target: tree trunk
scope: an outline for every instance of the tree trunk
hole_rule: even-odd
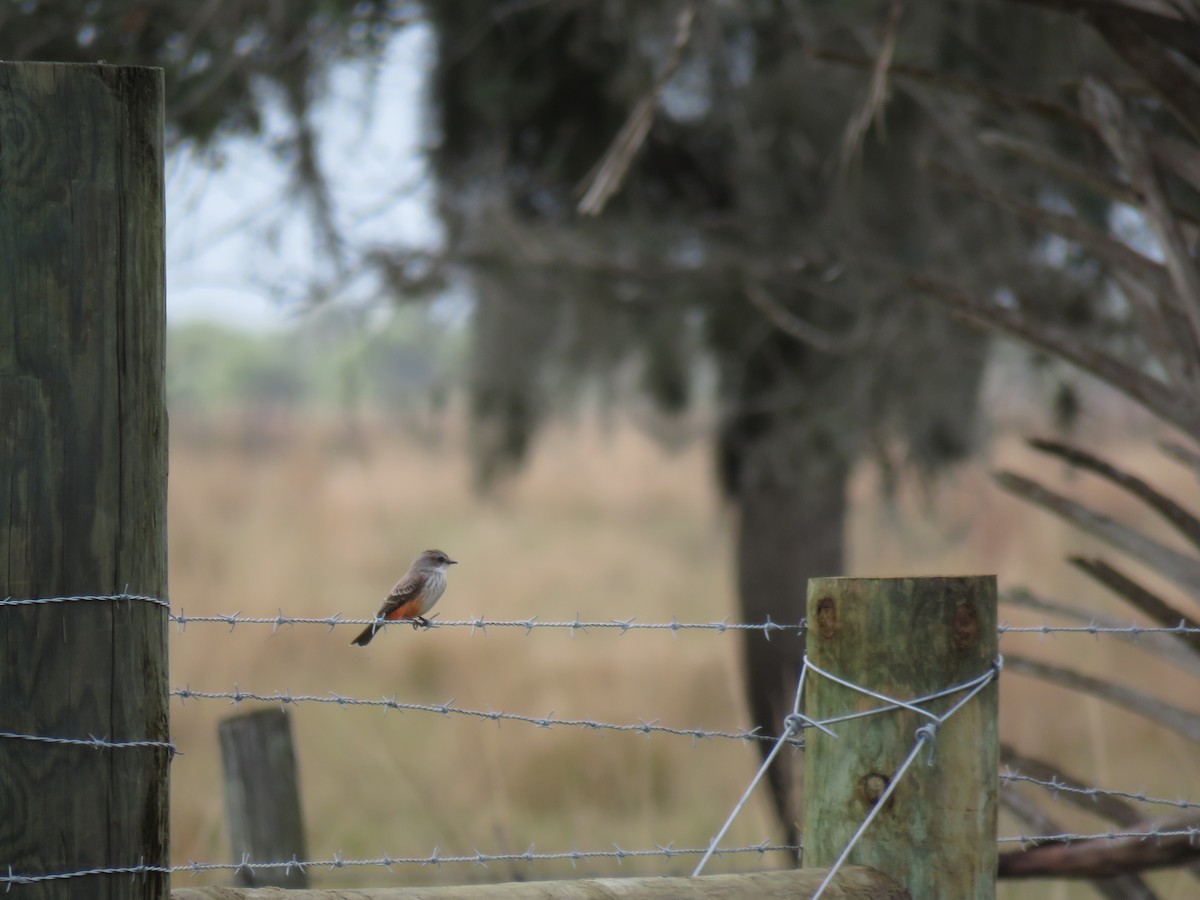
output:
[[[844,560],[844,528],[848,463],[832,458],[795,472],[786,484],[753,485],[738,493],[740,513],[737,540],[739,602],[744,621],[798,622],[804,615],[808,578],[841,574]],[[802,636],[775,633],[769,640],[760,632],[744,632],[746,685],[751,724],[770,734],[782,733],[784,717],[791,712],[806,641]],[[798,753],[786,753],[767,771],[772,796],[790,845],[798,842],[799,791],[803,768]],[[760,749],[767,754],[771,745],[762,742]]]

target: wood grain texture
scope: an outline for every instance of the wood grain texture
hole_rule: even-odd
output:
[[[827,578],[810,580],[808,598],[809,658],[823,670],[897,699],[908,700],[973,679],[991,667],[997,655],[997,600],[995,576],[879,579]],[[904,775],[848,860],[877,868],[905,886],[915,898],[994,898],[997,866],[996,821],[998,784],[998,686],[994,680],[938,730],[932,767],[924,750]],[[833,725],[836,739],[810,728],[806,733],[805,864],[831,866],[915,744],[915,731],[928,720],[908,710],[899,710]],[[881,702],[814,674],[805,687],[805,714],[816,719],[880,706]],[[957,697],[929,705],[932,712],[943,713]]]
[[[26,598],[127,592],[166,596],[166,421],[163,390],[164,326],[162,72],[153,69],[0,62],[0,597]],[[0,608],[0,730],[57,737],[166,740],[168,734],[166,609],[139,601],[94,601]],[[41,874],[115,865],[167,863],[167,751],[161,748],[95,749],[0,739],[0,845],[15,874]],[[12,897],[160,898],[168,894],[164,877],[93,876],[12,888]]]

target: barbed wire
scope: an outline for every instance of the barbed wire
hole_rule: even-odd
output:
[[[768,640],[773,633],[790,632],[800,635],[805,634],[806,622],[790,623],[776,623],[768,616],[765,621],[756,623],[731,622],[728,618],[705,622],[681,621],[675,616],[668,622],[638,622],[635,618],[599,620],[585,620],[578,613],[573,620],[543,621],[536,615],[518,619],[488,619],[482,615],[456,620],[442,620],[430,617],[428,628],[466,628],[486,634],[488,629],[518,629],[529,633],[536,629],[555,629],[572,631],[613,630],[622,634],[637,630],[734,632],[741,631],[761,631]],[[376,617],[348,617],[339,612],[323,616],[297,616],[286,614],[281,608],[274,616],[246,615],[239,611],[222,614],[188,615],[181,609],[178,613],[172,612],[169,617],[181,633],[190,624],[222,624],[234,628],[242,624],[269,625],[275,630],[285,626],[304,625],[318,625],[328,627],[377,625],[382,627],[412,624],[406,621],[391,621]],[[107,595],[103,594],[73,595],[39,598],[0,598],[0,605],[31,605],[95,601],[139,600],[170,608],[169,600],[144,595],[122,593]]]
[[[33,875],[14,873],[11,865],[7,867],[7,874],[0,875],[0,883],[5,884],[5,893],[10,892],[13,885],[30,884],[98,875],[117,875],[124,874],[144,876],[150,874],[170,875],[176,867],[145,864],[140,862],[136,865],[93,868],[74,871]]]
[[[282,861],[253,862],[246,856],[238,863],[212,863],[192,862],[167,866],[139,864],[133,866],[101,867],[49,874],[15,874],[10,865],[6,875],[0,875],[0,882],[8,886],[97,875],[124,874],[164,874],[189,873],[196,875],[211,871],[252,872],[258,870],[335,869],[364,866],[378,866],[390,869],[394,865],[440,866],[446,864],[472,864],[484,867],[493,862],[528,862],[570,861],[574,865],[587,860],[611,859],[621,863],[626,859],[661,858],[669,860],[676,857],[703,854],[706,848],[675,848],[673,844],[657,845],[652,849],[625,849],[614,843],[613,849],[538,852],[533,844],[523,852],[485,854],[477,850],[467,854],[442,854],[437,846],[428,856],[387,856],[363,859],[345,858],[339,850],[332,858],[323,860],[300,860],[295,857]],[[799,853],[799,846],[781,845],[764,840],[758,844],[718,848],[715,855],[764,854],[777,851]]]
[[[811,897],[816,900],[822,895],[866,830],[907,772],[923,747],[928,746],[931,766],[937,729],[997,677],[1002,666],[1002,659],[998,658],[986,671],[968,681],[945,688],[933,694],[907,701],[898,699],[847,680],[825,670],[813,663],[805,653],[798,678],[792,710],[785,718],[785,730],[764,760],[710,844],[710,851],[703,856],[692,873],[694,877],[700,875],[713,850],[724,836],[771,765],[782,746],[796,731],[813,727],[836,738],[828,725],[848,718],[906,709],[928,719],[925,724],[916,729],[913,747],[905,759],[892,775],[886,788],[868,812]],[[817,720],[805,716],[800,710],[805,683],[809,671],[856,692],[883,702],[883,707]],[[955,693],[964,694],[940,715],[923,708],[920,704]]]
[[[54,737],[4,731],[0,731],[0,738],[64,745],[83,746],[95,749],[121,749],[145,747],[159,748],[168,750],[171,758],[180,753],[171,741],[143,740],[112,741],[107,738],[91,736],[85,739],[77,738]]]
[[[632,723],[612,723],[589,719],[554,718],[553,709],[546,716],[535,716],[492,710],[480,710],[454,706],[452,700],[439,704],[430,704],[400,701],[396,697],[368,698],[347,697],[334,693],[327,695],[296,695],[283,691],[267,694],[242,690],[235,685],[234,691],[196,691],[188,686],[172,689],[169,694],[185,702],[189,699],[210,700],[227,700],[234,705],[249,701],[279,703],[283,706],[307,703],[376,707],[386,710],[430,712],[447,716],[461,716],[490,721],[516,721],[544,728],[559,726],[576,727],[591,730],[627,732],[646,734],[663,733],[700,739],[712,738],[744,741],[775,741],[775,736],[758,733],[758,729],[710,730],[699,728],[680,728],[657,724],[657,720]],[[802,741],[795,739],[791,743],[802,746]]]
[[[0,598],[0,606],[21,606],[81,602],[106,601],[141,601],[161,606],[170,610],[170,602],[165,599],[141,594],[120,593],[116,594],[85,594],[38,598],[16,598],[10,597]]]
[[[86,738],[59,737],[6,731],[0,731],[0,739],[73,746],[82,746],[94,749],[124,749],[145,747],[166,749],[172,758],[179,753],[173,742],[153,740],[117,740],[91,735]],[[169,601],[161,598],[146,595],[123,592],[116,594],[85,594],[35,598],[16,598],[9,596],[0,599],[0,606],[24,606],[80,602],[127,601],[145,602],[170,609]]]
[[[710,631],[718,633],[733,631],[761,631],[768,640],[772,633],[791,632],[801,635],[806,632],[806,621],[790,624],[777,623],[768,618],[762,623],[731,622],[727,619],[705,622],[682,622],[673,616],[670,622],[639,622],[634,619],[584,620],[577,614],[573,620],[542,621],[536,615],[520,619],[488,619],[481,615],[460,620],[442,620],[430,617],[428,628],[466,628],[486,634],[489,628],[523,630],[527,635],[535,629],[552,629],[567,630],[573,633],[594,630],[614,630],[621,634],[636,630],[679,631]],[[181,632],[192,623],[213,623],[229,625],[231,630],[241,624],[271,625],[274,630],[291,625],[321,625],[330,628],[345,625],[360,627],[373,624],[381,627],[411,625],[410,621],[345,617],[339,612],[323,617],[299,617],[286,615],[281,609],[276,616],[246,616],[240,612],[199,616],[189,616],[181,612],[170,616]]]
[[[571,620],[542,620],[535,615],[517,619],[489,619],[482,615],[455,620],[430,619],[429,628],[465,628],[486,634],[489,629],[514,629],[530,633],[536,629],[557,629],[571,632],[608,631],[624,634],[630,631],[706,631],[715,633],[759,631],[768,639],[775,633],[793,633],[800,637],[806,632],[807,624],[804,619],[794,623],[776,623],[769,616],[761,623],[730,622],[728,617],[712,621],[680,621],[674,615],[670,622],[638,622],[635,618],[599,620],[585,620],[578,614]],[[168,617],[182,633],[189,624],[223,624],[232,629],[240,625],[269,625],[275,630],[286,626],[317,625],[325,627],[379,625],[383,627],[412,624],[403,620],[391,621],[373,617],[347,617],[338,612],[323,616],[293,616],[280,609],[275,615],[246,615],[239,611],[222,614],[188,615],[181,609],[178,613],[170,612]],[[1029,625],[1013,625],[1002,621],[997,629],[1000,634],[1125,634],[1135,636],[1145,634],[1200,635],[1200,627],[1181,620],[1178,625],[1171,626],[1131,624],[1122,626],[1093,622],[1079,625],[1055,625],[1048,623]],[[0,607],[99,601],[141,601],[172,609],[167,599],[140,594],[124,592],[115,594],[85,594],[38,598],[0,598]]]
[[[377,698],[292,694],[284,690],[266,694],[250,691],[196,691],[187,686],[170,690],[170,696],[187,699],[226,700],[235,705],[248,701],[290,704],[315,703],[427,712],[490,721],[515,721],[543,728],[559,726],[609,731],[751,741],[770,741],[776,744],[709,847],[677,849],[657,844],[654,850],[578,850],[539,853],[531,846],[525,853],[442,855],[437,848],[427,857],[383,857],[376,859],[346,859],[339,853],[329,860],[221,863],[191,863],[184,865],[107,867],[44,875],[0,874],[0,884],[12,885],[100,874],[172,874],[177,872],[234,871],[281,868],[334,868],[375,865],[473,863],[564,860],[613,859],[702,855],[694,874],[698,874],[712,856],[747,852],[798,851],[799,847],[763,843],[724,849],[718,844],[783,745],[804,745],[798,733],[812,726],[829,733],[828,725],[851,718],[899,709],[911,709],[931,720],[917,732],[912,751],[894,774],[885,793],[866,816],[814,896],[819,896],[869,825],[873,817],[925,745],[932,747],[936,728],[994,678],[1001,662],[976,679],[912,701],[901,701],[845,681],[812,665],[806,657],[797,682],[796,701],[780,736],[760,734],[759,729],[717,730],[665,726],[655,720],[621,724],[588,719],[538,716],[454,706],[452,700],[440,705],[399,701],[395,696]],[[572,620],[488,619],[481,615],[457,620],[431,620],[429,628],[466,628],[486,635],[489,629],[517,629],[527,635],[538,629],[625,634],[632,630],[717,632],[760,631],[768,641],[774,633],[805,634],[806,621],[793,624],[731,622],[727,619],[705,622],[639,622],[629,619],[585,620],[577,613]],[[318,625],[325,627],[410,624],[370,618],[343,617],[340,612],[318,617],[286,615],[281,608],[273,617],[235,613],[194,616],[173,612],[167,599],[125,592],[117,594],[83,594],[57,597],[0,599],[0,607],[79,602],[126,601],[147,602],[164,608],[181,633],[189,624],[268,625],[275,631],[285,626]],[[808,719],[798,709],[808,669],[883,702],[883,706],[819,721]],[[1114,625],[1095,622],[1073,625],[998,625],[998,634],[1189,635],[1200,633],[1200,628],[1182,620],[1176,626]],[[1048,790],[1098,798],[1108,797],[1185,809],[1200,807],[1200,801],[1154,797],[1144,793],[1069,784],[1054,778],[1046,780],[1011,771],[999,773],[1001,780],[1033,784]],[[1200,826],[1120,831],[1001,836],[997,842],[1026,844],[1177,837],[1200,838]],[[55,737],[0,731],[0,738],[103,749],[160,748],[174,756],[178,751],[171,741]],[[920,704],[961,691],[968,692],[941,717],[921,708]]]
[[[807,666],[801,665],[792,713],[785,717],[783,734],[779,735],[770,751],[763,760],[755,774],[718,831],[710,840],[708,851],[699,861],[692,873],[693,877],[699,876],[714,853],[714,849],[724,837],[755,789],[786,742],[790,741],[801,725],[811,722],[799,710]]]
[[[707,854],[715,856],[785,852],[796,856],[802,847],[797,845],[777,844],[765,840],[757,844],[732,847],[675,848],[673,844],[657,845],[652,849],[626,849],[614,844],[611,850],[578,850],[538,852],[533,844],[524,852],[484,854],[476,849],[468,854],[442,854],[438,846],[427,856],[384,856],[375,858],[347,859],[339,852],[325,860],[300,860],[294,856],[284,861],[252,862],[246,856],[238,863],[192,862],[167,866],[150,865],[140,862],[136,865],[100,867],[48,874],[27,874],[14,872],[10,865],[0,879],[8,891],[12,886],[100,875],[136,875],[189,873],[193,875],[216,871],[240,873],[259,870],[328,869],[374,866],[388,868],[403,865],[433,866],[471,864],[485,867],[494,862],[535,862],[569,861],[574,865],[583,861],[605,859],[616,860],[619,864],[627,859],[660,858],[668,860],[678,857]],[[1066,832],[1036,836],[1022,835],[998,837],[997,843],[1036,844],[1050,842],[1075,842],[1093,840],[1151,839],[1177,837],[1200,839],[1200,826],[1189,827],[1088,833]]]
[[[466,628],[486,634],[489,628],[523,630],[527,635],[536,629],[568,630],[572,633],[610,630],[622,635],[629,631],[709,631],[717,633],[744,631],[760,631],[769,640],[773,633],[789,632],[801,637],[807,630],[807,621],[803,619],[795,623],[776,623],[768,616],[764,622],[753,623],[731,622],[728,617],[721,620],[704,622],[682,622],[673,616],[670,622],[638,622],[635,618],[602,620],[583,620],[579,614],[572,620],[542,621],[536,615],[519,619],[489,619],[481,615],[455,620],[430,619],[428,628]],[[248,616],[239,612],[188,617],[182,612],[170,616],[181,632],[192,623],[212,623],[229,625],[230,629],[242,624],[269,625],[275,630],[285,626],[302,625],[320,625],[331,629],[343,625],[360,627],[373,624],[381,627],[411,625],[408,621],[343,616],[340,612],[321,617],[289,616],[281,610],[274,616]],[[1177,626],[1148,626],[1132,623],[1126,626],[1103,625],[1097,622],[1081,625],[1055,625],[1048,623],[1032,625],[1015,625],[1000,623],[997,628],[999,634],[1127,634],[1135,636],[1145,634],[1171,634],[1184,635],[1200,633],[1200,626],[1190,626],[1183,620]]]
[[[1170,806],[1182,809],[1193,808],[1200,808],[1200,801],[1194,801],[1181,798],[1174,799],[1149,796],[1143,791],[1133,792],[1116,789],[1108,789],[1097,786],[1081,786],[1061,781],[1054,777],[1047,781],[1017,772],[1008,771],[1000,773],[1000,780],[1015,783],[1027,783],[1039,786],[1056,793],[1060,792],[1076,794],[1096,799],[1100,797],[1108,797],[1144,803]]]
[[[1143,840],[1159,838],[1186,837],[1192,842],[1200,838],[1200,826],[1180,826],[1165,828],[1152,828],[1145,830],[1113,831],[1086,833],[1065,832],[1052,834],[1029,836],[1025,835],[1001,836],[996,839],[998,843],[1042,844],[1051,842],[1072,843],[1087,841],[1135,839]]]
[[[1101,634],[1126,634],[1136,636],[1146,634],[1170,634],[1181,635],[1200,634],[1200,626],[1189,626],[1184,619],[1176,626],[1145,626],[1133,623],[1127,626],[1103,625],[1094,622],[1083,625],[1064,626],[1044,624],[1024,626],[1016,626],[1002,623],[997,627],[1000,634],[1032,633],[1037,634],[1088,634],[1097,636]]]

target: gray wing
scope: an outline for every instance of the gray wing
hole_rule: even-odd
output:
[[[390,612],[394,611],[412,600],[420,594],[424,581],[424,577],[414,577],[407,575],[396,583],[376,615],[385,617]]]

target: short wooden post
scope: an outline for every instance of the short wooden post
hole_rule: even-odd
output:
[[[270,862],[307,859],[299,785],[290,718],[286,710],[270,708],[228,718],[219,723],[219,733],[224,779],[226,814],[234,860]],[[268,886],[303,888],[308,886],[307,873],[299,868],[240,870],[235,883],[244,886]]]
[[[163,82],[161,69],[0,62],[0,600],[123,593],[166,597],[166,421],[164,401]],[[98,600],[0,606],[0,731],[45,737],[165,742],[168,738],[167,609],[142,600]],[[94,747],[0,738],[0,876],[34,876],[111,867],[168,865],[168,747]],[[142,872],[10,885],[13,898],[162,898],[168,895],[168,876]]]
[[[905,701],[965,682],[987,671],[997,656],[997,599],[995,576],[879,579],[823,578],[810,580],[808,594],[808,655],[815,665],[850,682]],[[923,748],[851,854],[848,861],[879,869],[907,888],[914,898],[994,899],[997,864],[996,825],[998,778],[998,686],[994,680],[938,729],[930,766]],[[900,710],[831,725],[837,739],[811,728],[806,731],[804,865],[822,867],[832,865],[914,746],[915,733],[925,720],[915,712]],[[879,706],[879,701],[812,673],[805,688],[805,715],[818,719]],[[932,712],[942,714],[960,694],[927,705]]]

